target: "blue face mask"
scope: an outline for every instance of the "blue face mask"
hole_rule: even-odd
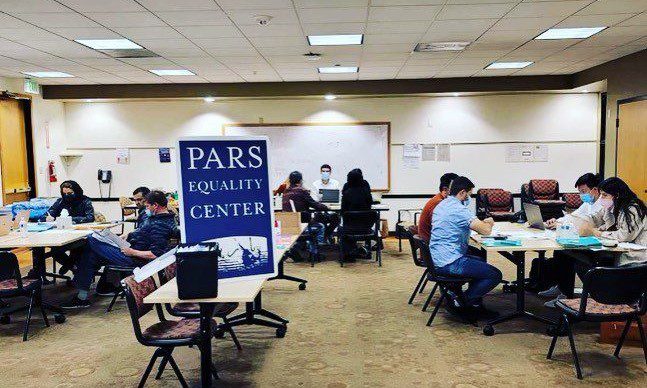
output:
[[[329,180],[330,178],[330,172],[322,172],[321,174],[322,180]]]
[[[581,193],[580,196],[581,200],[585,203],[591,203],[595,202],[593,195],[589,193]]]
[[[150,217],[152,214],[151,210],[147,209],[146,208],[145,213],[146,215]]]
[[[465,200],[461,201],[462,204],[467,207],[468,206],[469,206],[471,198],[469,197],[468,196]]]

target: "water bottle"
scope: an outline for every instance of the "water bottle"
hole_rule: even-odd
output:
[[[20,237],[23,238],[27,238],[28,234],[28,230],[27,223],[24,217],[21,217],[19,224],[19,229]]]
[[[579,238],[579,234],[575,227],[570,221],[566,220],[566,221],[560,224],[557,230],[557,238],[562,239],[577,239]]]

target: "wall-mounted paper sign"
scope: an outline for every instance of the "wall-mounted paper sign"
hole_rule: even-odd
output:
[[[269,181],[270,168],[268,150],[268,137],[237,137],[220,136],[185,138],[179,139],[176,150],[179,180],[178,187],[181,221],[181,241],[189,244],[212,240],[219,244],[220,251],[218,275],[219,280],[239,278],[268,278],[276,275],[279,257],[274,257],[272,196]]]
[[[116,150],[116,155],[117,163],[120,164],[129,164],[130,162],[130,150],[127,148],[119,148],[117,149]]]
[[[158,153],[159,151],[159,157],[160,163],[170,163],[171,161],[170,148],[159,148]]]
[[[548,162],[548,146],[544,144],[511,144],[506,146],[506,163],[529,162]]]

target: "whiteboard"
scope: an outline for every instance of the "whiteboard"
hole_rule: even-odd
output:
[[[224,124],[223,135],[240,136],[255,136],[264,135],[269,137],[273,168],[273,187],[277,187],[293,171],[297,170],[303,174],[305,187],[311,187],[312,182],[320,178],[320,165],[329,164],[332,168],[332,177],[342,183],[346,181],[346,173],[355,168],[360,168],[373,190],[390,190],[389,152],[390,122],[372,123],[334,123],[270,124]]]

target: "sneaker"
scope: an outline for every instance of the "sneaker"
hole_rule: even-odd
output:
[[[538,292],[538,295],[542,297],[546,297],[555,298],[559,295],[561,294],[561,293],[557,285],[555,285],[546,290]]]
[[[83,300],[78,298],[78,296],[74,296],[71,300],[60,305],[61,309],[75,309],[86,308],[90,307],[91,303],[90,303],[89,299],[87,299]]]
[[[560,293],[556,298],[544,303],[544,306],[550,308],[555,308],[555,304],[558,300],[565,299],[566,299],[566,297],[565,295]]]

